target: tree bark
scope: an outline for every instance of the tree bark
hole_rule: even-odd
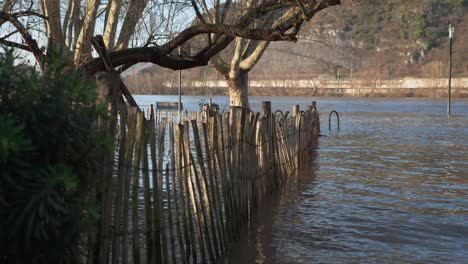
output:
[[[49,18],[45,22],[45,27],[47,35],[48,41],[48,48],[63,48],[65,44],[60,21],[61,16],[60,7],[60,1],[56,0],[47,0],[49,1],[42,0],[41,5],[43,10],[43,14]]]
[[[109,5],[105,23],[104,40],[105,44],[109,51],[112,51],[114,48],[115,37],[121,8],[121,0],[113,0],[107,5]]]
[[[14,5],[15,5],[16,1],[14,0],[6,0],[3,4],[2,9],[1,7],[1,11],[6,12],[10,12]]]
[[[86,4],[84,22],[80,32],[76,43],[76,47],[74,57],[74,64],[79,66],[82,62],[92,60],[91,53],[92,49],[91,48],[91,44],[89,40],[92,36],[95,30],[96,19],[97,11],[101,0],[87,0]]]
[[[246,72],[240,71],[234,78],[227,76],[226,75],[226,80],[228,84],[229,90],[230,102],[230,106],[238,106],[246,108],[249,108],[248,93],[248,72]]]
[[[136,27],[138,22],[141,18],[148,2],[148,0],[134,0],[130,2],[129,7],[120,31],[120,34],[116,45],[115,50],[121,50],[127,48],[131,37],[135,33]]]

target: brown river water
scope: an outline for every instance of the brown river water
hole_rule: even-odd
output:
[[[445,100],[380,98],[376,99],[350,98],[333,98],[255,97],[251,99],[251,107],[258,111],[261,101],[271,100],[273,109],[290,110],[293,104],[300,104],[302,109],[313,100],[317,101],[318,108],[321,113],[322,133],[314,162],[308,167],[298,172],[298,184],[283,191],[268,202],[258,214],[254,223],[245,228],[240,241],[234,244],[220,263],[468,263],[468,100],[456,100],[452,109],[454,116],[447,118]],[[156,101],[177,101],[175,96],[140,96],[136,99],[144,105]],[[336,119],[333,119],[333,131],[328,131],[328,114],[333,109],[340,113],[340,131],[336,131]],[[184,104],[190,109],[198,110],[198,103],[203,97],[183,97]],[[213,97],[214,102],[227,109],[228,97]]]

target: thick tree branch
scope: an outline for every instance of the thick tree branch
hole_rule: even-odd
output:
[[[239,66],[241,61],[242,53],[244,49],[245,44],[246,40],[241,38],[236,38],[235,43],[235,47],[234,54],[232,58],[229,72],[228,77],[231,79],[235,79],[239,74],[240,67]]]
[[[122,6],[121,0],[112,0],[108,5],[108,11],[107,11],[105,23],[104,38],[105,45],[107,46],[109,51],[112,51],[114,47],[115,37],[117,29],[117,26],[121,9],[121,4]]]
[[[128,64],[131,65],[142,62],[148,62],[156,64],[169,69],[178,70],[192,68],[194,67],[207,65],[209,58],[205,57],[200,58],[186,57],[175,55],[169,55],[161,52],[160,47],[148,47],[144,48],[135,48],[117,51],[109,53],[109,59],[115,67]],[[82,67],[89,73],[93,74],[98,71],[101,71],[105,69],[103,63],[96,59],[94,59]]]
[[[222,12],[222,10],[220,10],[220,4],[221,6],[220,0],[214,0],[214,11],[215,9],[214,18],[214,23],[223,23],[221,22],[220,21],[220,12]]]
[[[101,0],[88,0],[86,5],[85,12],[84,22],[79,33],[78,39],[76,41],[76,45],[74,57],[74,63],[77,65],[83,62],[88,60],[91,55],[91,44],[89,40],[93,35],[95,29],[96,17],[98,8]]]
[[[27,51],[30,51],[29,46],[22,44],[18,43],[3,39],[0,39],[0,44],[2,44],[2,45],[14,48],[16,48]]]
[[[193,8],[198,19],[199,19],[201,23],[206,24],[206,21],[201,13],[195,0],[191,0],[191,4]]]
[[[0,11],[6,12],[10,11],[13,7],[16,1],[14,0],[5,0],[5,2],[3,4],[2,10]]]
[[[128,44],[132,35],[134,34],[136,26],[143,13],[144,10],[149,0],[134,0],[129,3],[128,11],[123,22],[115,49],[124,49],[128,47]]]
[[[210,12],[210,10],[207,5],[205,0],[199,0],[201,3],[201,5],[208,19],[209,24],[210,23],[214,23],[215,19],[211,16],[212,15],[210,14],[214,12]],[[217,10],[214,11],[217,12]]]
[[[240,63],[240,70],[246,72],[250,71],[256,64],[259,61],[269,44],[268,40],[259,42],[258,41],[254,43],[251,42],[252,46],[252,50],[250,53],[246,53],[251,50],[246,50],[243,57],[244,59]],[[280,27],[284,29],[288,29],[283,25],[283,21],[285,22],[292,18],[297,18],[300,12],[300,11],[304,12],[304,5],[299,8],[292,8],[287,12],[282,15],[275,20],[274,20],[271,26],[272,30]],[[301,18],[301,21],[306,18],[303,12],[304,17]],[[297,33],[295,31],[294,35]]]
[[[47,21],[48,17],[40,13],[38,13],[34,11],[28,10],[24,10],[26,11],[21,11],[9,14],[16,19],[20,17],[31,16],[35,16],[43,19]],[[3,18],[2,17],[1,13],[3,13],[7,14],[9,12],[6,12],[0,11],[0,26],[9,21]]]
[[[240,62],[240,70],[248,72],[249,71],[253,68],[260,59],[268,46],[270,42],[266,41],[260,41],[256,46],[255,50],[246,58]]]
[[[23,10],[25,11],[21,11],[10,14],[18,18],[18,17],[31,16],[35,16],[46,20],[49,18],[45,15],[31,10]]]
[[[232,1],[233,0],[226,0],[224,4],[220,14],[219,15],[219,23],[224,23],[226,18],[227,12],[229,9],[231,5]]]
[[[65,36],[66,36],[67,31],[69,23],[70,17],[73,7],[73,1],[69,1],[68,4],[64,18],[63,24],[62,27],[62,35]]]
[[[17,30],[15,30],[1,37],[0,38],[1,39],[7,39],[11,36],[18,33],[19,31]]]
[[[28,50],[32,52],[36,59],[39,64],[42,68],[44,65],[43,56],[44,56],[43,52],[39,47],[37,43],[33,38],[29,32],[17,18],[9,14],[4,12],[0,12],[0,20],[5,20],[12,24],[21,35],[28,48]]]
[[[186,42],[186,41],[195,36],[204,33],[219,33],[226,35],[232,39],[236,36],[250,38],[247,33],[249,26],[253,21],[279,9],[294,6],[295,2],[290,0],[286,0],[281,2],[270,2],[266,1],[262,4],[256,7],[253,7],[246,12],[244,14],[235,25],[214,24],[208,25],[195,25],[188,28],[181,32],[176,38],[162,46],[169,54],[175,49]],[[257,38],[263,39],[257,33]]]
[[[177,47],[183,44],[188,40],[195,36],[206,33],[210,33],[221,34],[232,37],[239,37],[256,40],[281,41],[296,41],[297,39],[295,35],[285,33],[285,30],[281,29],[253,29],[239,26],[235,26],[218,24],[201,24],[190,27],[183,31],[172,41],[168,44],[163,46],[163,48],[174,49],[171,47]]]
[[[80,0],[68,0],[72,2],[72,9],[70,13],[70,23],[68,27],[68,40],[67,38],[68,46],[72,49],[70,50],[75,50],[77,45],[78,38],[84,21],[80,18],[81,9]]]
[[[61,20],[60,22],[61,17],[60,2],[59,0],[41,0],[41,7],[45,15],[49,17],[49,19],[45,20],[46,30],[48,41],[48,48],[65,48],[65,41],[63,33],[62,35]]]
[[[230,69],[229,65],[225,62],[218,56],[216,56],[210,60],[210,65],[214,67],[224,78],[228,78],[228,74]]]
[[[278,9],[297,5],[296,1],[285,1],[280,3],[261,5],[252,9],[241,18],[236,25],[206,24],[192,26],[183,31],[173,40],[162,46],[136,48],[117,51],[109,53],[109,59],[115,67],[119,67],[123,65],[132,65],[141,62],[148,62],[157,64],[163,67],[175,70],[186,69],[206,65],[211,58],[228,46],[231,41],[236,37],[242,37],[256,40],[277,41],[283,40],[296,41],[297,27],[305,20],[301,17],[291,17],[281,23],[281,25],[275,29],[251,29],[246,26],[255,19]],[[196,56],[185,56],[173,55],[172,51],[199,34],[214,33],[221,35],[216,41],[201,53]],[[305,7],[308,11],[306,20],[310,19],[318,11],[332,5],[340,4],[340,0],[303,1]],[[91,74],[105,69],[102,61],[98,59],[94,59],[82,67]],[[293,29],[293,33],[286,33],[288,29]]]

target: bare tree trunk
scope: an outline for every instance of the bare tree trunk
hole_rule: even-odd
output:
[[[237,76],[233,78],[229,77],[226,78],[227,84],[228,82],[230,101],[230,106],[240,106],[245,108],[249,108],[248,93],[248,72],[246,72],[240,71]]]
[[[115,50],[119,50],[127,48],[131,37],[135,32],[137,24],[143,14],[143,12],[149,0],[134,0],[130,2],[128,10],[121,28],[119,37],[116,45]]]
[[[267,41],[255,41],[243,39],[238,37],[236,39],[234,51],[229,67],[226,63],[224,63],[220,57],[212,62],[212,64],[219,73],[227,80],[229,89],[230,101],[230,106],[239,106],[249,108],[248,95],[248,74],[260,59],[270,43]],[[294,16],[297,10],[291,9],[273,22],[271,26],[272,29],[276,29],[280,26],[282,21]]]
[[[112,51],[114,48],[115,37],[121,8],[121,0],[113,0],[107,5],[109,5],[105,23],[104,40],[106,47],[108,47],[108,51]]]
[[[60,0],[47,0],[49,1],[42,0],[41,5],[43,10],[43,14],[49,18],[45,21],[46,31],[48,39],[48,48],[60,48],[65,45],[64,38],[62,34],[61,24],[60,20],[61,16],[60,7]]]
[[[1,11],[6,12],[10,12],[13,7],[16,3],[16,0],[5,0],[1,9]]]
[[[97,12],[100,2],[100,0],[87,0],[86,4],[84,20],[83,26],[79,34],[78,39],[76,43],[76,47],[74,57],[74,61],[75,65],[80,65],[84,61],[88,61],[92,58],[91,55],[91,44],[89,41],[93,34],[95,29],[96,18]]]
[[[69,20],[70,20],[68,27],[68,33],[64,35],[68,36],[67,37],[67,44],[70,49],[71,47],[71,50],[75,50],[77,42],[83,23],[83,22],[80,18],[80,0],[69,0],[73,3],[72,4],[70,12],[70,16]]]

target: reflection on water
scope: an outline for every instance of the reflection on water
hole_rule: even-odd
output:
[[[467,263],[468,256],[468,101],[457,101],[452,111],[457,114],[450,119],[445,116],[445,102],[436,100],[406,99],[342,99],[316,98],[321,113],[322,133],[329,136],[320,138],[320,144],[314,164],[299,173],[299,185],[282,193],[260,212],[256,223],[246,229],[240,240],[220,263]],[[293,103],[300,103],[302,109],[313,100],[282,97],[271,99],[274,107],[288,110]],[[333,109],[341,113],[341,132],[328,133],[328,114]],[[254,109],[264,98],[254,98],[251,103]]]
[[[342,108],[339,102],[333,102],[342,116],[341,133],[321,138],[315,166],[301,172],[302,185],[297,189],[282,195],[270,211],[259,217],[258,225],[252,228],[249,236],[226,257],[225,263],[428,263],[466,262],[468,258],[468,119],[466,115],[447,119],[445,115],[435,115],[433,107],[423,101],[411,101],[415,108],[410,112],[410,104],[385,112],[380,111],[391,103],[370,101],[369,106],[356,104],[357,111],[353,111],[351,103],[344,101]],[[326,124],[327,114],[323,113],[321,122]],[[319,100],[319,109],[323,109],[326,103]],[[386,105],[379,109],[379,104]]]

